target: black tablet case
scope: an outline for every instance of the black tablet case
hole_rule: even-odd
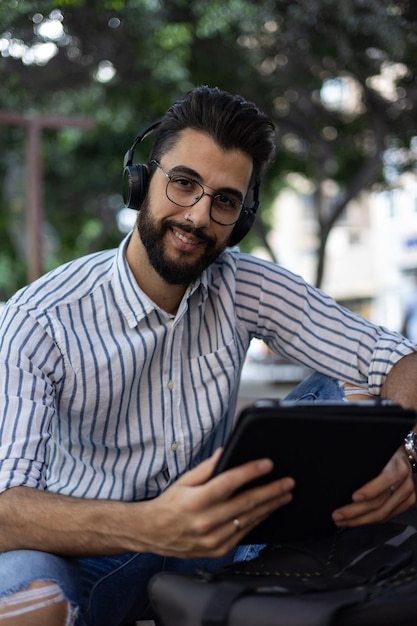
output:
[[[249,485],[261,484],[280,477],[292,476],[296,482],[293,501],[276,511],[244,537],[243,543],[278,543],[292,539],[319,538],[330,534],[337,528],[330,516],[334,510],[351,502],[353,492],[378,475],[402,442],[404,437],[417,421],[417,413],[387,402],[334,403],[330,402],[312,403],[294,403],[275,400],[260,400],[243,409],[215,470],[214,475],[253,459],[269,457],[274,461],[273,473]]]

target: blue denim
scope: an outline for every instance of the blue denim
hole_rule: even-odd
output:
[[[150,619],[154,617],[148,602],[147,591],[148,582],[153,575],[163,570],[191,574],[199,568],[214,570],[234,560],[246,560],[257,555],[262,546],[241,546],[222,559],[186,560],[162,557],[155,555],[134,553],[112,556],[76,559],[61,557],[43,552],[27,550],[13,551],[0,554],[0,598],[26,587],[32,582],[41,580],[54,581],[60,586],[72,609],[74,626],[118,626],[139,619]],[[319,374],[312,374],[287,396],[288,400],[308,401],[327,400],[342,400],[343,396],[337,381]]]
[[[0,553],[0,598],[11,594],[26,587],[34,581],[50,581],[58,583],[70,605],[73,617],[69,624],[76,626],[117,626],[141,619],[151,619],[155,617],[149,605],[147,595],[147,586],[151,577],[158,572],[165,571],[193,574],[200,568],[207,570],[215,570],[233,561],[235,549],[226,557],[219,559],[184,560],[176,558],[168,558],[146,553],[133,553],[104,557],[76,559],[66,558],[43,552],[27,550]]]
[[[0,597],[9,595],[14,592],[24,589],[32,582],[36,580],[44,580],[57,583],[70,603],[72,612],[75,618],[79,611],[78,607],[79,601],[76,581],[78,573],[76,567],[68,560],[54,555],[32,550],[21,550],[7,552],[0,554]],[[75,622],[80,624],[84,622]]]
[[[215,570],[231,562],[233,558],[235,549],[227,557],[211,559],[186,560],[170,557],[160,557],[149,553],[143,554],[134,553],[123,555],[100,558],[79,559],[78,564],[81,571],[81,605],[83,609],[85,623],[97,626],[114,626],[139,619],[151,619],[155,617],[149,605],[147,594],[147,588],[150,578],[155,574],[162,571],[168,571],[186,574],[194,574],[198,569]],[[80,621],[76,626],[84,626],[84,622]]]
[[[315,372],[307,377],[290,392],[285,398],[285,400],[298,401],[327,401],[342,402],[344,397],[343,392],[338,381],[335,379]]]

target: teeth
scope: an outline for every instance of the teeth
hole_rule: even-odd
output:
[[[177,237],[185,243],[190,244],[194,244],[194,246],[197,242],[193,239],[190,239],[187,237],[182,233],[176,230],[175,229],[175,233]]]

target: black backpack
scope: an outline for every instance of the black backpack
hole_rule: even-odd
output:
[[[327,539],[311,541],[306,540],[265,547],[256,559],[231,564],[213,573],[202,571],[193,576],[166,572],[159,573],[150,581],[149,592],[151,603],[164,626],[417,626],[417,509],[411,509],[407,515],[385,524],[338,530]]]

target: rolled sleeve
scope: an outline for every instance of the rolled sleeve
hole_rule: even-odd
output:
[[[383,332],[378,337],[373,352],[369,368],[368,381],[368,387],[370,392],[374,395],[380,395],[382,387],[388,374],[392,368],[399,360],[408,355],[417,352],[417,346],[397,333]]]
[[[55,411],[55,399],[54,386],[49,376],[50,364],[45,358],[45,354],[52,355],[51,347],[53,342],[46,332],[26,315],[22,325],[22,312],[17,312],[3,318],[3,327],[7,323],[7,332],[3,333],[0,350],[0,492],[12,487],[25,485],[45,490],[49,456],[48,441],[50,437],[50,423]]]

